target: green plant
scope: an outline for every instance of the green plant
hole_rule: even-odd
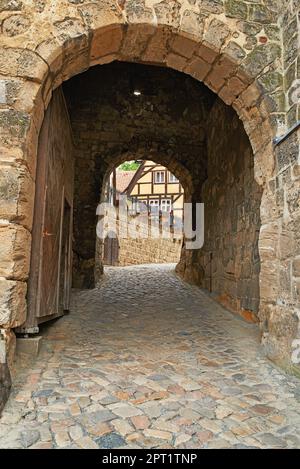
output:
[[[136,171],[139,167],[140,165],[141,164],[135,161],[126,161],[120,165],[118,169],[125,171]]]

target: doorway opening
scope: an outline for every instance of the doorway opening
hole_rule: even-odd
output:
[[[253,321],[257,321],[259,302],[259,281],[260,263],[258,251],[258,238],[260,227],[259,213],[261,190],[254,178],[254,164],[251,146],[242,124],[233,110],[225,104],[203,84],[179,72],[155,66],[115,62],[108,65],[95,67],[71,79],[55,92],[45,122],[49,122],[48,138],[49,174],[60,174],[61,187],[74,188],[74,198],[69,198],[73,213],[73,287],[78,288],[93,288],[103,274],[103,249],[98,246],[96,232],[97,220],[96,211],[99,203],[107,193],[107,183],[116,179],[115,169],[127,161],[139,162],[130,188],[130,197],[136,198],[150,181],[137,180],[140,175],[147,178],[151,172],[151,190],[157,185],[159,194],[147,193],[146,206],[152,216],[160,218],[160,212],[171,218],[172,197],[168,197],[169,188],[181,185],[184,201],[193,204],[204,203],[205,209],[204,245],[200,248],[188,250],[184,243],[179,242],[180,259],[176,268],[177,273],[186,280],[215,293],[216,298],[230,309]],[[59,241],[59,224],[61,212],[55,199],[61,204],[61,192],[55,184],[47,186],[48,202],[45,211],[54,209],[58,221],[56,235]],[[105,262],[120,265],[120,237],[104,244]],[[56,127],[58,120],[63,131],[58,145]],[[57,298],[57,290],[47,295]],[[48,271],[43,282],[48,283]],[[111,198],[116,204],[116,193]],[[131,244],[131,253],[137,253]],[[35,309],[30,305],[33,318]],[[72,164],[67,160],[72,154]],[[52,314],[60,314],[52,308]],[[52,263],[56,257],[51,255]]]
[[[119,266],[158,263],[172,263],[177,264],[180,258],[183,233],[184,189],[177,177],[164,166],[154,161],[140,158],[139,159],[126,161],[112,170],[104,184],[104,195],[101,202],[106,204],[106,217],[115,230],[106,229],[105,240],[103,234],[97,242],[99,245],[97,251],[101,255],[101,241],[103,245],[103,264]],[[106,223],[102,219],[100,223]],[[119,236],[114,232],[118,231]]]

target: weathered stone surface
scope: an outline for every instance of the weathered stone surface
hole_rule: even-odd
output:
[[[195,12],[189,10],[185,10],[182,16],[181,20],[181,24],[180,26],[183,33],[186,33],[193,37],[200,38],[201,38],[204,30],[204,18],[202,15]]]
[[[184,71],[188,74],[192,76],[194,78],[198,80],[204,80],[205,78],[208,74],[211,69],[211,68],[210,64],[209,64],[200,58],[196,57],[185,67]]]
[[[117,52],[120,48],[123,35],[122,29],[118,26],[113,26],[115,27],[110,28],[109,32],[100,30],[99,33],[95,33],[92,41],[91,52],[91,60],[94,61],[104,56],[113,54]]]
[[[39,55],[34,52],[27,49],[13,48],[2,48],[0,52],[0,73],[4,75],[21,77],[40,82],[45,78],[48,71],[47,64],[43,61]]]
[[[253,51],[249,53],[246,59],[244,60],[243,65],[244,70],[253,78],[259,76],[261,72],[265,69],[266,66],[276,61],[275,60],[280,58],[281,49],[279,45],[275,44],[267,45],[260,45],[253,50]]]
[[[9,139],[18,138],[24,138],[29,125],[29,117],[27,114],[13,110],[1,110],[0,115],[0,130],[3,139],[5,137]]]
[[[4,363],[0,362],[0,415],[9,396],[10,391],[11,387],[11,377],[9,369],[7,363]],[[0,347],[2,347],[2,345],[0,342]]]
[[[188,58],[192,57],[193,54],[196,48],[197,47],[195,42],[187,38],[183,38],[179,36],[175,36],[172,41],[171,43],[171,47],[174,52],[178,54]]]
[[[175,28],[179,26],[180,22],[180,18],[179,13],[181,6],[180,2],[177,0],[164,0],[154,5],[154,9],[158,23],[160,23],[171,26],[175,27]]]
[[[40,438],[40,432],[37,430],[27,430],[21,432],[20,437],[21,443],[24,448],[28,448],[37,442]]]
[[[28,17],[21,15],[12,15],[3,21],[2,26],[3,33],[8,36],[15,36],[23,33],[29,29],[31,24],[31,23]]]
[[[121,435],[112,432],[106,435],[96,439],[96,443],[97,443],[99,448],[102,449],[108,449],[117,448],[121,446],[124,446],[126,443],[124,439]]]
[[[25,298],[27,287],[25,282],[21,282],[9,280],[2,279],[1,277],[0,282],[0,326],[8,328],[16,327],[20,325],[25,321],[26,315],[26,298]]]
[[[203,37],[203,41],[205,45],[207,45],[214,50],[219,51],[230,33],[230,29],[227,25],[216,19],[213,19],[209,25]]]
[[[238,0],[225,0],[225,12],[228,17],[246,19],[248,14],[247,4]]]
[[[124,1],[122,0],[118,3],[124,3],[124,7],[126,14],[127,18],[130,23],[154,23],[154,11],[150,8],[146,7],[144,0],[130,0]]]
[[[297,258],[293,260],[293,275],[296,277],[300,277],[300,258]]]
[[[29,231],[17,225],[4,224],[0,224],[0,238],[1,252],[0,256],[1,260],[0,265],[0,277],[7,277],[11,279],[24,280],[28,277],[29,269],[29,261],[31,237]]]
[[[121,56],[125,59],[136,60],[142,55],[145,50],[150,39],[155,33],[155,27],[151,25],[143,25],[141,26],[129,27],[126,32],[126,33],[120,52]]]
[[[0,213],[0,217],[5,220],[18,221],[28,228],[31,228],[32,223],[34,194],[34,184],[28,172],[25,167],[20,166],[17,168],[14,166],[4,165],[0,167],[0,194],[1,200]]]
[[[19,0],[0,0],[0,12],[3,11],[16,11],[21,10],[23,6],[23,2]]]
[[[16,338],[14,333],[11,329],[7,328],[0,328],[0,363],[7,363],[9,369],[13,371],[14,365],[15,354],[16,342]]]

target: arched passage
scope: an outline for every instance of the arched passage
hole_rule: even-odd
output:
[[[139,152],[122,154],[117,158],[117,162],[106,174],[103,180],[100,202],[96,213],[101,214],[97,226],[95,270],[96,283],[102,282],[103,265],[114,265],[123,266],[164,263],[178,264],[182,250],[183,236],[184,204],[190,200],[193,191],[192,178],[188,170],[182,165],[164,153],[152,152],[141,148]],[[118,258],[116,252],[114,240],[109,238],[109,227],[105,228],[104,236],[99,235],[98,228],[102,230],[106,223],[111,223],[112,227],[119,233],[118,242]]]
[[[2,321],[2,335],[6,357],[13,348],[13,335],[9,330],[24,323],[26,316],[26,282],[28,275],[32,224],[37,141],[44,114],[52,95],[52,91],[69,78],[95,65],[108,63],[117,60],[158,64],[181,71],[204,83],[236,110],[248,135],[254,155],[254,177],[263,190],[260,212],[262,227],[260,231],[259,250],[261,263],[260,280],[260,319],[269,355],[275,359],[284,359],[288,361],[291,353],[291,343],[297,332],[297,321],[294,313],[298,295],[292,289],[284,293],[284,302],[277,302],[280,289],[279,267],[282,255],[272,246],[285,241],[281,222],[282,212],[278,205],[270,182],[274,176],[275,162],[272,140],[276,130],[276,111],[273,119],[271,115],[275,103],[266,92],[263,79],[270,71],[269,65],[279,59],[281,51],[278,43],[270,41],[265,47],[259,45],[251,52],[246,52],[242,45],[246,36],[234,16],[230,15],[225,20],[208,11],[202,22],[196,5],[184,9],[180,2],[173,1],[171,6],[164,1],[151,7],[136,9],[127,1],[124,7],[111,1],[105,11],[96,4],[68,5],[62,14],[58,6],[53,7],[50,16],[48,4],[42,15],[43,21],[38,25],[35,39],[24,50],[24,38],[21,34],[12,44],[9,38],[1,56],[1,73],[15,82],[4,123],[3,143],[6,165],[4,180],[9,181],[13,190],[7,195],[1,216],[8,222],[6,229],[9,239],[8,250],[21,243],[24,251],[23,255],[7,262],[5,257],[3,263],[4,289],[10,293],[4,295],[4,317]]]

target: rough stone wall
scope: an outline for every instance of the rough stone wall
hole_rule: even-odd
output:
[[[159,238],[157,239],[119,239],[119,261],[118,265],[122,266],[153,263],[177,263],[180,257],[182,240]]]
[[[218,300],[231,310],[240,314],[248,320],[258,321],[257,315],[259,306],[259,282],[260,262],[258,250],[258,242],[260,226],[260,215],[259,211],[262,191],[254,179],[254,170],[253,153],[247,136],[241,123],[231,108],[225,106],[218,100],[210,113],[208,124],[208,138],[207,142],[208,162],[208,177],[203,186],[202,193],[202,200],[205,210],[205,228],[204,245],[202,249],[198,251],[186,253],[186,266],[179,266],[179,270],[184,270],[183,274],[186,279],[194,282],[215,294]]]
[[[269,179],[265,193],[261,213],[263,221],[260,235],[259,248],[262,259],[261,268],[261,294],[260,321],[262,332],[262,341],[268,356],[290,370],[300,375],[299,364],[296,360],[289,361],[289,358],[294,352],[296,359],[299,355],[300,321],[300,274],[299,270],[300,252],[300,130],[296,128],[281,142],[276,146],[275,151],[276,158],[273,176]],[[297,0],[282,0],[282,14],[279,20],[282,34],[284,85],[283,91],[280,95],[281,107],[286,111],[282,115],[282,129],[285,131],[292,128],[300,120],[300,31],[299,14],[300,6]]]
[[[296,122],[300,120],[300,21],[299,16],[300,6],[298,0],[285,0],[283,3],[283,14],[280,20],[280,24],[282,29],[283,57],[284,87],[284,95],[281,100],[286,102],[285,103],[287,113],[285,123],[287,127],[292,127]]]
[[[300,130],[294,132],[276,147],[276,176],[269,181],[268,185],[270,194],[276,199],[276,207],[271,210],[266,207],[269,216],[268,221],[262,226],[259,244],[260,252],[264,254],[261,268],[263,273],[268,273],[265,281],[261,283],[261,299],[274,297],[274,301],[268,305],[263,305],[260,309],[260,317],[263,334],[263,341],[269,357],[286,366],[287,357],[299,347],[295,341],[300,339],[300,204]],[[292,363],[293,370],[299,373],[299,367]],[[277,258],[274,263],[274,254]]]

